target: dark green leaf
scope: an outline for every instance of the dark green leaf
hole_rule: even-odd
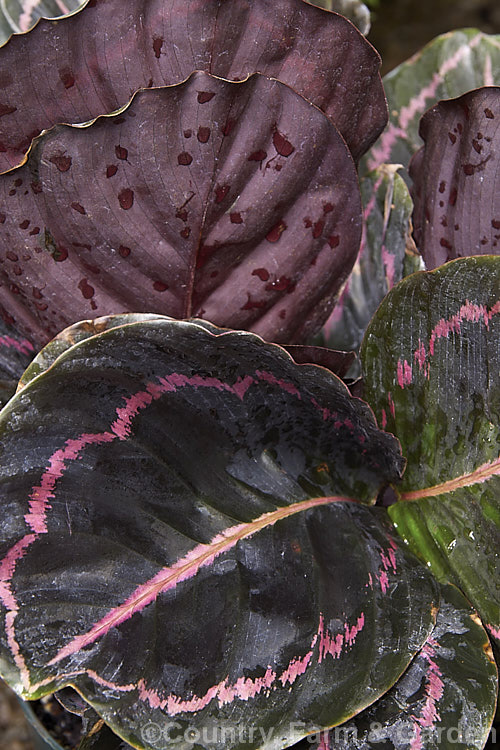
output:
[[[443,586],[443,595],[436,624],[425,645],[393,688],[375,704],[351,721],[323,734],[323,750],[433,750],[481,750],[487,740],[495,711],[498,675],[487,636],[475,612],[463,596],[454,586]],[[319,748],[316,743],[308,746],[312,750]],[[307,750],[306,742],[300,750]]]
[[[27,367],[33,358],[35,351],[31,342],[21,336],[17,330],[10,324],[0,318],[0,408],[6,403],[15,392],[20,378]]]
[[[394,683],[429,635],[435,598],[435,588],[428,571],[393,540],[385,512],[359,504],[373,502],[381,484],[396,481],[403,465],[396,441],[376,428],[370,410],[323,368],[295,364],[283,350],[249,334],[212,332],[194,323],[152,320],[111,329],[74,344],[12,399],[1,418],[1,614],[6,632],[0,637],[2,674],[27,698],[73,684],[113,729],[133,744],[153,748],[152,732],[181,734],[180,750],[191,746],[189,730],[210,732],[215,748],[257,748],[269,737],[276,749],[313,731],[337,724],[374,701]],[[254,738],[230,733],[254,725]]]
[[[500,258],[486,256],[456,260],[434,271],[416,274],[402,281],[385,299],[367,330],[362,349],[366,399],[373,408],[380,425],[397,436],[408,463],[400,490],[400,501],[390,507],[389,512],[400,533],[428,564],[440,579],[453,581],[461,588],[478,611],[492,638],[500,639],[500,378]]]

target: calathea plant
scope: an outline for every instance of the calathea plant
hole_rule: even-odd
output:
[[[0,542],[0,666],[3,677],[27,700],[74,687],[97,722],[80,747],[115,748],[121,739],[136,748],[283,748],[287,747],[424,749],[485,747],[496,707],[499,619],[499,342],[500,284],[497,136],[499,89],[490,86],[433,108],[422,121],[423,150],[413,160],[415,237],[429,269],[396,282],[421,262],[409,232],[410,197],[395,167],[380,166],[358,185],[355,165],[375,158],[387,111],[375,51],[346,19],[298,0],[207,0],[128,2],[126,10],[115,0],[90,0],[81,11],[61,21],[44,21],[2,47],[0,237],[6,380],[28,366],[0,416],[1,537]],[[341,292],[340,315],[322,335],[342,329],[359,349],[365,399],[360,401],[328,367],[348,366],[353,357],[302,347],[329,317]],[[372,321],[353,315],[370,268],[375,269],[367,298]],[[396,501],[388,509],[375,502],[391,495]],[[15,76],[22,60],[28,75]]]

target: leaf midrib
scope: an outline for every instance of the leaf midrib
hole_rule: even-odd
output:
[[[494,476],[500,474],[500,457],[492,462],[483,464],[472,472],[464,474],[460,476],[437,485],[417,490],[409,491],[400,494],[399,501],[409,501],[421,499],[449,493],[467,487],[486,482]]]

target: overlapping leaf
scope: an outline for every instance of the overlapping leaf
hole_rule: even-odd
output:
[[[35,352],[34,348],[30,341],[19,336],[18,333],[11,325],[0,319],[0,408],[5,404],[14,393],[18,382],[25,369],[27,368],[34,356]]]
[[[403,463],[395,439],[377,430],[370,410],[323,368],[296,365],[282,349],[245,332],[216,334],[198,325],[163,319],[121,326],[76,343],[10,401],[1,418],[1,614],[5,630],[0,639],[2,674],[26,696],[36,696],[68,684],[76,686],[118,734],[142,747],[156,748],[146,727],[177,736],[181,750],[192,746],[193,729],[209,732],[213,748],[283,747],[318,729],[334,725],[373,702],[391,686],[428,637],[436,595],[430,574],[393,540],[385,516],[355,500],[372,502],[381,483],[396,480]],[[255,726],[254,737],[230,731]]]
[[[387,122],[387,109],[379,72],[380,57],[352,24],[342,17],[299,0],[255,0],[251,3],[240,0],[127,0],[89,0],[81,11],[58,22],[42,21],[28,34],[12,38],[0,52],[1,83],[0,108],[0,169],[18,165],[35,134],[60,122],[84,122],[125,105],[139,88],[175,84],[185,80],[195,69],[228,79],[241,80],[257,71],[283,81],[325,111],[337,125],[356,160],[372,144]]]
[[[390,289],[406,275],[420,268],[421,260],[412,243],[410,219],[413,205],[404,181],[397,173],[398,165],[384,165],[361,179],[361,193],[363,205],[363,230],[360,250],[352,272],[345,285],[339,300],[321,332],[321,339],[327,345],[337,349],[358,351],[366,328],[379,304]]]
[[[179,86],[139,92],[129,107],[118,116],[101,118],[87,128],[56,127],[38,140],[25,166],[0,176],[0,256],[3,262],[0,303],[37,344],[42,345],[62,328],[84,318],[144,309],[181,318],[195,315],[232,328],[251,328],[268,339],[295,343],[322,325],[334,303],[335,296],[355,261],[361,234],[361,206],[355,167],[345,143],[329,119],[288,87],[258,75],[242,83],[230,83],[199,72]]]
[[[477,615],[463,596],[452,586],[445,586],[436,625],[423,648],[402,677],[390,691],[373,706],[361,713],[353,720],[322,735],[323,750],[376,750],[381,747],[388,750],[481,750],[486,743],[495,711],[497,687],[497,671],[485,631],[479,623]],[[304,741],[296,749],[318,748],[317,744]]]
[[[500,35],[486,35],[475,29],[466,29],[448,33],[438,37],[410,59],[385,76],[383,81],[389,107],[389,125],[379,140],[362,161],[366,170],[372,170],[384,163],[402,164],[407,167],[412,156],[423,144],[418,132],[420,119],[426,110],[439,100],[457,97],[475,88],[494,85],[500,81]],[[404,170],[401,175],[407,180]]]
[[[312,4],[316,5],[330,11],[338,13],[349,19],[361,32],[365,36],[370,32],[370,12],[367,6],[360,0],[312,0]]]
[[[434,271],[414,275],[402,281],[383,302],[368,329],[362,349],[366,396],[382,426],[397,436],[408,461],[400,493],[400,500],[388,510],[400,533],[429,564],[440,579],[456,581],[479,612],[492,638],[498,641],[500,633],[500,452],[500,258],[485,256],[454,261]]]
[[[27,32],[41,17],[50,18],[59,17],[74,11],[83,5],[83,0],[0,0],[0,18],[5,21],[10,30],[7,34],[4,41],[14,32]]]
[[[410,165],[410,175],[414,183],[415,207],[413,217],[415,239],[428,269],[435,268],[449,260],[469,255],[500,254],[500,163],[498,159],[498,145],[500,141],[500,87],[485,87],[466,94],[460,98],[441,102],[427,112],[421,120],[420,133],[426,145],[415,155]]]

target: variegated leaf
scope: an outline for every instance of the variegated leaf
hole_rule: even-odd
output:
[[[401,534],[441,580],[456,582],[477,609],[492,639],[500,642],[500,400],[500,258],[490,256],[454,260],[432,272],[423,272],[407,278],[392,290],[381,305],[367,331],[361,352],[365,381],[366,398],[373,408],[380,425],[398,437],[408,462],[397,502],[389,508],[390,515]]]
[[[363,168],[369,171],[386,162],[401,164],[407,167],[412,156],[423,144],[418,132],[420,118],[426,110],[439,100],[457,97],[474,88],[493,85],[500,81],[500,35],[487,35],[475,29],[467,29],[448,33],[436,38],[410,59],[385,76],[383,81],[389,107],[389,125],[363,161]],[[404,180],[409,179],[403,171]]]
[[[340,723],[387,692],[429,635],[437,602],[435,586],[428,572],[394,539],[384,511],[361,504],[373,502],[381,483],[396,481],[403,465],[396,440],[377,429],[370,410],[323,368],[295,364],[283,350],[245,332],[214,332],[197,324],[158,319],[118,326],[75,343],[13,397],[0,418],[1,446],[1,612],[0,661],[2,673],[25,697],[34,697],[73,684],[117,733],[139,747],[153,749],[173,731],[179,750],[192,748],[193,731],[209,732],[213,748],[281,748],[314,731]],[[254,737],[232,731],[254,725]]]

